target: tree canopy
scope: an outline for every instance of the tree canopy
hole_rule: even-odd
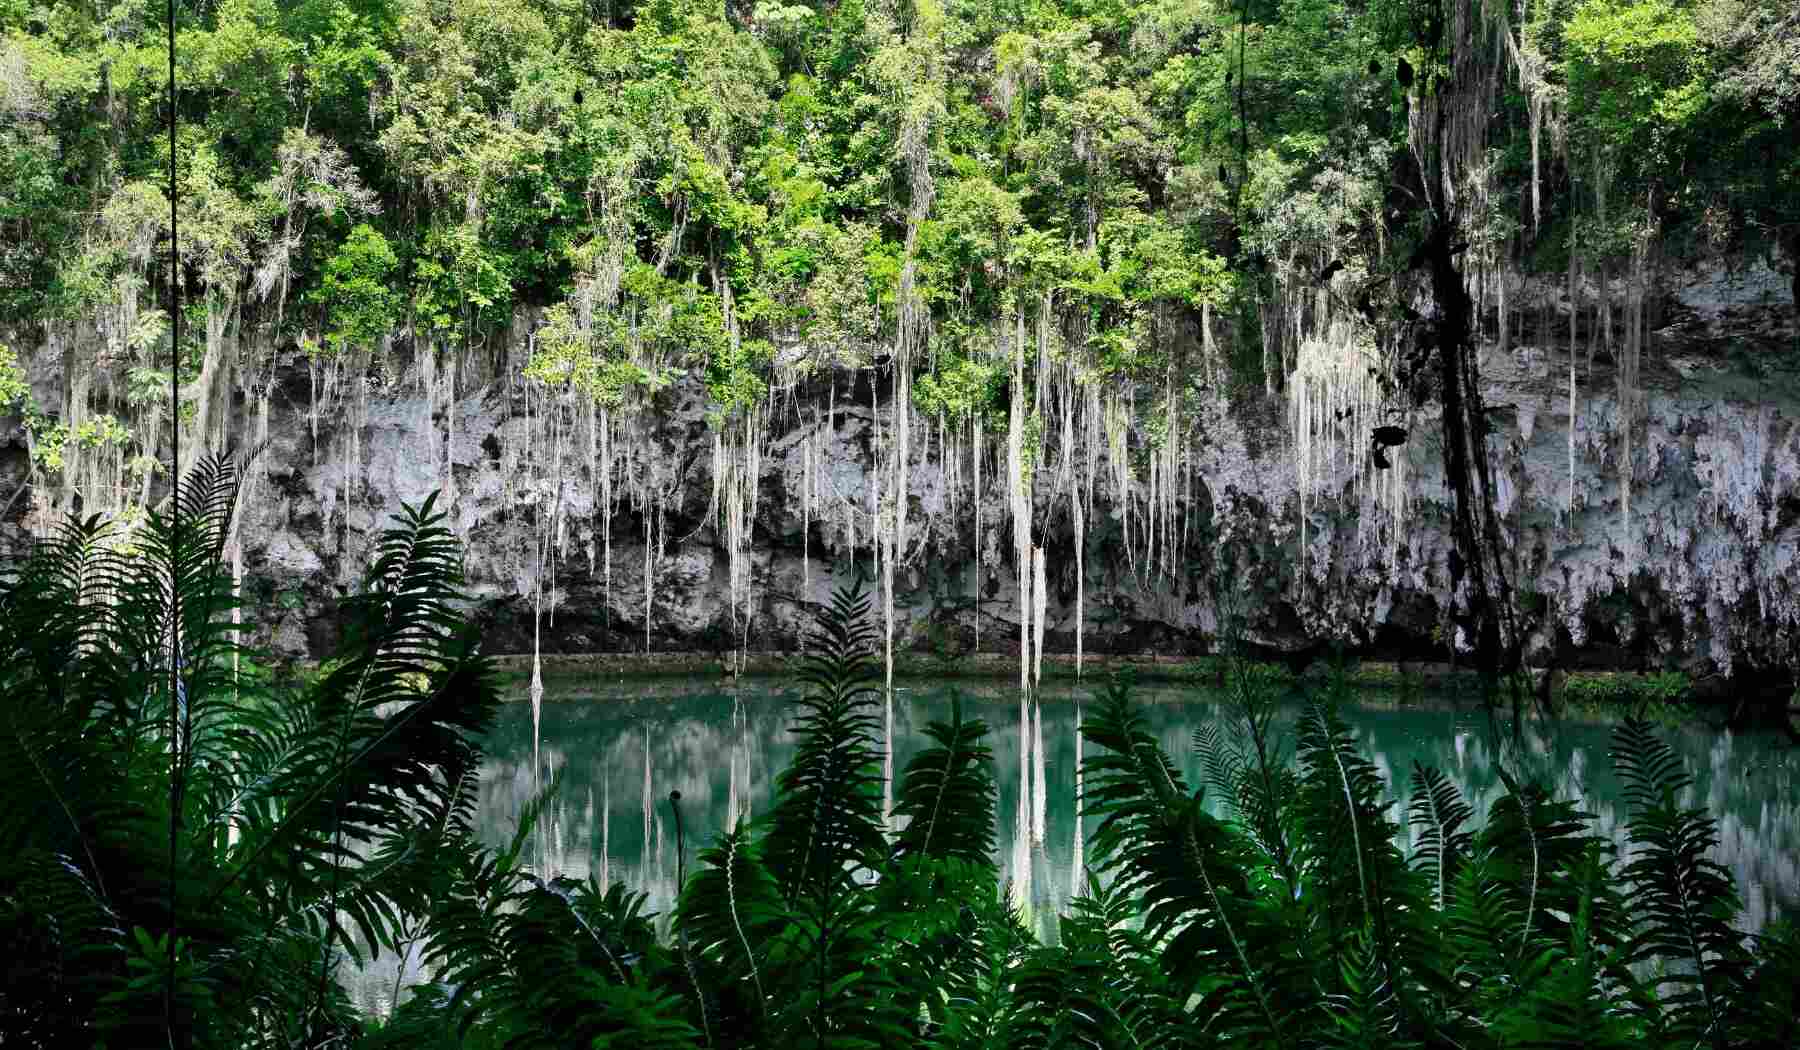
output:
[[[188,280],[245,306],[260,320],[340,350],[402,323],[434,340],[482,341],[504,330],[516,310],[595,298],[681,345],[677,364],[702,370],[723,403],[753,397],[774,345],[798,342],[848,363],[869,358],[898,322],[903,269],[932,318],[944,381],[917,393],[941,403],[967,349],[966,328],[1048,288],[1080,317],[1101,372],[1152,363],[1163,350],[1159,323],[1261,289],[1245,253],[1328,236],[1375,248],[1390,235],[1380,193],[1405,145],[1406,97],[1389,72],[1402,57],[1425,70],[1429,13],[1394,0],[1265,2],[850,0],[830,4],[464,0],[225,0],[178,5],[183,248]],[[1620,202],[1652,192],[1664,229],[1755,241],[1800,221],[1794,16],[1778,0],[1531,0],[1499,28],[1535,75],[1503,85],[1496,102],[1502,217],[1563,252],[1572,219],[1604,179]],[[14,321],[96,313],[124,280],[163,287],[153,248],[167,227],[162,5],[129,0],[39,6],[8,0],[0,14],[0,314]],[[1545,215],[1530,215],[1529,98],[1535,89],[1565,119],[1566,161],[1547,165]],[[575,310],[582,354],[617,357],[618,333],[590,323],[591,308]]]

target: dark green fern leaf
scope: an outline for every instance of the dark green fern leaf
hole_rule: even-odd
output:
[[[1673,1036],[1722,1048],[1730,1044],[1730,1024],[1746,991],[1750,965],[1742,936],[1730,925],[1740,906],[1730,873],[1706,855],[1717,842],[1716,822],[1702,809],[1681,809],[1676,795],[1692,783],[1679,758],[1642,720],[1630,719],[1615,730],[1612,756],[1631,812],[1627,827],[1633,853],[1623,872],[1640,922],[1632,939],[1629,960],[1635,963],[1660,960],[1671,965],[1661,982],[1672,989],[1660,997]]]
[[[784,896],[793,901],[800,893],[836,892],[849,887],[856,872],[874,867],[887,852],[881,809],[880,747],[875,709],[877,692],[872,662],[876,634],[867,622],[869,604],[858,584],[839,589],[819,618],[818,629],[801,664],[800,677],[807,689],[796,703],[799,716],[790,731],[801,740],[796,755],[777,780],[777,797],[765,820],[761,852]]]
[[[1603,842],[1592,840],[1583,856],[1566,873],[1579,888],[1579,903],[1570,919],[1568,943],[1536,950],[1518,966],[1504,996],[1489,1013],[1490,1028],[1510,1046],[1537,1048],[1590,1047],[1594,1050],[1623,1050],[1638,1043],[1636,1026],[1629,1014],[1612,1001],[1611,973],[1621,972],[1622,951],[1602,945],[1603,938],[1595,935],[1596,919],[1604,923],[1608,914],[1618,903],[1610,886],[1610,871]]]
[[[1007,905],[1005,893],[976,893],[958,907],[957,943],[941,973],[942,1003],[928,1003],[934,1025],[924,1045],[939,1050],[983,1050],[989,1046],[1007,1045],[1007,1032],[1016,1008],[1013,992],[1013,976],[1030,951],[1037,946],[1016,913]]]
[[[1298,805],[1303,833],[1297,851],[1307,885],[1306,906],[1317,918],[1315,928],[1321,939],[1318,962],[1328,967],[1319,979],[1334,984],[1343,970],[1348,939],[1367,927],[1390,980],[1398,981],[1404,931],[1400,915],[1417,914],[1430,906],[1394,843],[1398,828],[1388,816],[1385,785],[1379,772],[1357,750],[1351,732],[1332,705],[1314,701],[1300,720],[1297,747],[1302,771]]]
[[[777,779],[774,803],[759,824],[758,851],[786,908],[782,923],[765,945],[764,985],[771,1002],[768,1032],[773,1043],[798,1041],[807,1045],[880,1046],[911,1040],[917,1034],[918,1018],[895,974],[869,962],[891,951],[867,876],[886,866],[889,855],[882,812],[880,757],[872,656],[875,640],[860,583],[839,589],[819,618],[818,629],[799,671],[806,690],[796,704],[800,714],[791,730],[799,740],[795,757]]]
[[[763,973],[772,939],[787,921],[787,910],[745,827],[726,832],[715,845],[700,854],[699,866],[684,888],[675,923],[688,934],[693,951],[713,964],[719,979],[729,985],[744,985],[735,998],[749,1006],[742,1023],[750,1029],[744,1035],[756,1035],[771,992]]]
[[[1241,841],[1202,808],[1200,794],[1190,795],[1183,780],[1130,703],[1128,685],[1118,680],[1109,686],[1080,731],[1101,750],[1083,758],[1082,814],[1099,819],[1093,838],[1096,869],[1112,876],[1111,893],[1142,897],[1146,933],[1158,943],[1168,938],[1163,961],[1182,989],[1192,991],[1207,974],[1232,973],[1237,993],[1220,1000],[1214,1023],[1238,1038],[1281,1039],[1282,1023],[1269,989],[1268,972],[1289,953],[1256,923],[1247,871],[1252,867]]]
[[[1415,761],[1412,782],[1413,798],[1409,820],[1416,829],[1414,867],[1432,884],[1435,902],[1440,910],[1446,906],[1448,890],[1473,840],[1473,833],[1462,828],[1472,816],[1472,811],[1448,777],[1434,767],[1427,767]]]
[[[1733,1028],[1736,1044],[1742,1046],[1800,1046],[1800,927],[1787,920],[1770,925],[1755,937],[1756,966],[1748,982],[1750,993]]]
[[[340,664],[302,699],[311,731],[280,746],[283,763],[256,783],[245,802],[246,835],[234,879],[243,878],[305,894],[323,893],[329,884],[344,890],[343,866],[360,866],[345,842],[376,842],[388,835],[409,833],[425,816],[446,804],[460,775],[478,760],[475,741],[490,723],[499,702],[489,663],[475,651],[467,623],[456,610],[461,558],[430,497],[420,508],[403,507],[397,526],[384,534],[366,593],[349,604],[353,626]],[[361,909],[361,923],[381,943],[392,912],[371,899],[352,905]],[[280,800],[279,807],[264,806],[263,799]]]
[[[894,844],[895,859],[903,864],[914,858],[956,858],[993,869],[996,790],[992,770],[992,751],[983,741],[989,729],[983,721],[965,721],[960,694],[951,692],[951,721],[931,721],[923,732],[933,744],[909,760],[894,803],[894,816],[905,823]]]
[[[1420,1044],[1405,1037],[1401,1030],[1398,999],[1390,973],[1379,958],[1373,938],[1364,930],[1353,935],[1340,962],[1339,991],[1326,997],[1324,1007],[1330,1022],[1313,1045],[1334,1050],[1400,1050]]]
[[[1543,945],[1567,940],[1567,915],[1572,915],[1579,899],[1574,886],[1558,876],[1581,858],[1595,838],[1587,829],[1588,815],[1570,802],[1554,798],[1541,783],[1517,781],[1503,766],[1497,772],[1507,789],[1491,806],[1486,824],[1477,837],[1477,847],[1488,855],[1490,873],[1498,880],[1500,890],[1509,895],[1519,925],[1506,936],[1506,943],[1519,958],[1540,951]]]

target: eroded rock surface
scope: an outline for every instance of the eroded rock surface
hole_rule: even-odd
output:
[[[1529,660],[1570,666],[1683,667],[1705,676],[1791,668],[1800,624],[1800,372],[1790,264],[1774,256],[1731,271],[1715,266],[1664,278],[1658,328],[1642,357],[1639,408],[1625,462],[1616,374],[1604,351],[1591,361],[1582,338],[1571,419],[1565,288],[1528,284],[1523,318],[1549,317],[1549,331],[1515,330],[1506,349],[1488,343],[1481,359],[1502,511],[1531,634]],[[467,545],[467,581],[492,652],[531,651],[545,520],[556,520],[554,587],[543,590],[544,651],[729,649],[746,640],[734,626],[722,529],[710,518],[712,441],[702,387],[689,380],[661,393],[651,436],[667,472],[646,639],[643,512],[627,497],[612,516],[610,585],[606,578],[596,484],[580,469],[555,484],[527,482],[534,447],[519,380],[491,379],[458,391],[454,407],[424,397],[415,372],[367,379],[363,392],[326,409],[315,448],[301,362],[283,361],[263,462],[269,480],[245,509],[247,592],[263,611],[259,637],[291,657],[324,657],[337,638],[331,602],[366,560],[370,539],[402,501],[417,502],[452,479],[451,524]],[[1447,654],[1448,518],[1437,420],[1415,413],[1403,455],[1410,496],[1396,533],[1342,461],[1316,486],[1304,520],[1283,395],[1228,404],[1215,390],[1192,407],[1189,496],[1178,507],[1181,550],[1168,575],[1137,562],[1103,486],[1087,519],[1085,641],[1088,651],[1207,652],[1233,608],[1242,614],[1249,641],[1290,654],[1339,641],[1373,654],[1430,659]],[[983,650],[1017,647],[1019,610],[1005,495],[989,476],[978,540],[968,503],[951,500],[933,423],[915,427],[906,563],[896,575],[897,645],[958,650],[973,646],[978,617]],[[749,560],[750,649],[791,648],[808,611],[852,570],[842,509],[817,509],[803,547],[800,493],[805,471],[795,411],[775,412],[765,444]],[[1066,493],[1037,489],[1033,531],[1050,556],[1047,649],[1074,649],[1075,557]],[[866,503],[876,422],[865,399],[842,403],[816,463],[819,490]],[[26,470],[17,419],[0,420],[0,470],[8,497]],[[62,382],[53,362],[34,361],[33,384],[51,392]],[[813,384],[783,402],[815,411],[826,395]],[[20,502],[1,525],[19,543],[30,500]],[[341,454],[347,421],[361,423],[354,464]],[[857,528],[858,558],[868,567],[867,514]]]

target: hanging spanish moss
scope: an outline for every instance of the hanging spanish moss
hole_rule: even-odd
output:
[[[1047,606],[1047,580],[1044,550],[1039,546],[1033,549],[1031,556],[1032,586],[1032,604],[1030,615],[1032,626],[1032,685],[1034,689],[1041,685],[1045,621]]]
[[[1631,535],[1631,493],[1634,470],[1634,439],[1642,408],[1641,359],[1646,337],[1645,301],[1647,297],[1648,263],[1656,231],[1654,195],[1646,195],[1643,223],[1634,225],[1632,232],[1630,268],[1625,308],[1626,333],[1618,364],[1617,391],[1619,410],[1620,461],[1619,478],[1622,524],[1629,543]]]
[[[1378,427],[1406,424],[1404,403],[1390,397],[1383,385],[1386,363],[1376,352],[1374,339],[1347,318],[1338,318],[1317,335],[1300,341],[1296,368],[1290,377],[1289,414],[1296,463],[1303,559],[1311,556],[1305,539],[1313,507],[1320,498],[1337,499],[1355,507],[1359,544],[1383,553],[1392,569],[1406,528],[1406,504],[1409,487],[1409,459],[1403,447],[1385,450],[1370,439]],[[1303,564],[1300,572],[1314,571]]]
[[[800,444],[802,463],[801,507],[802,523],[802,584],[801,599],[803,603],[810,603],[812,594],[810,537],[813,508],[817,498],[816,466],[819,431],[816,422],[807,431]],[[804,628],[798,632],[800,652],[806,652],[807,632]]]
[[[1007,439],[1007,492],[1014,533],[1014,559],[1019,581],[1020,632],[1019,641],[1019,685],[1022,691],[1030,687],[1031,624],[1033,605],[1031,558],[1031,481],[1024,458],[1024,380],[1023,363],[1024,315],[1015,313],[1016,335],[1011,354],[1012,377]]]
[[[894,574],[896,563],[907,559],[907,513],[911,488],[910,471],[913,362],[927,343],[930,315],[917,284],[916,256],[920,229],[930,213],[936,190],[930,164],[932,120],[942,113],[942,105],[929,75],[907,114],[899,135],[899,151],[907,166],[909,198],[903,259],[896,290],[896,335],[891,363],[892,393],[886,508],[877,507],[877,529],[885,517],[888,532],[876,544],[882,573],[885,683],[890,692],[893,685],[894,608]]]
[[[1573,529],[1575,502],[1575,487],[1577,403],[1576,399],[1577,377],[1579,306],[1576,292],[1579,254],[1574,243],[1574,232],[1571,231],[1568,278],[1569,322],[1568,353],[1568,480],[1565,525]]]
[[[728,593],[736,646],[733,673],[741,673],[747,654],[753,607],[750,584],[750,556],[751,526],[756,516],[765,431],[771,402],[765,401],[727,422],[724,433],[715,431],[713,445],[714,464],[712,501],[715,515],[721,516],[728,560]]]
[[[985,447],[980,412],[972,413],[970,454],[972,483],[974,568],[972,586],[975,610],[973,648],[977,655],[980,651],[981,610],[983,594],[984,567],[987,544],[981,518],[982,496],[982,463],[985,457]]]

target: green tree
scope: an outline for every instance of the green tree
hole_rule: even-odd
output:
[[[340,353],[353,348],[366,348],[392,329],[400,317],[402,302],[391,281],[400,263],[385,237],[368,224],[357,224],[324,264],[318,286],[308,296],[327,316],[326,340],[333,350]]]

